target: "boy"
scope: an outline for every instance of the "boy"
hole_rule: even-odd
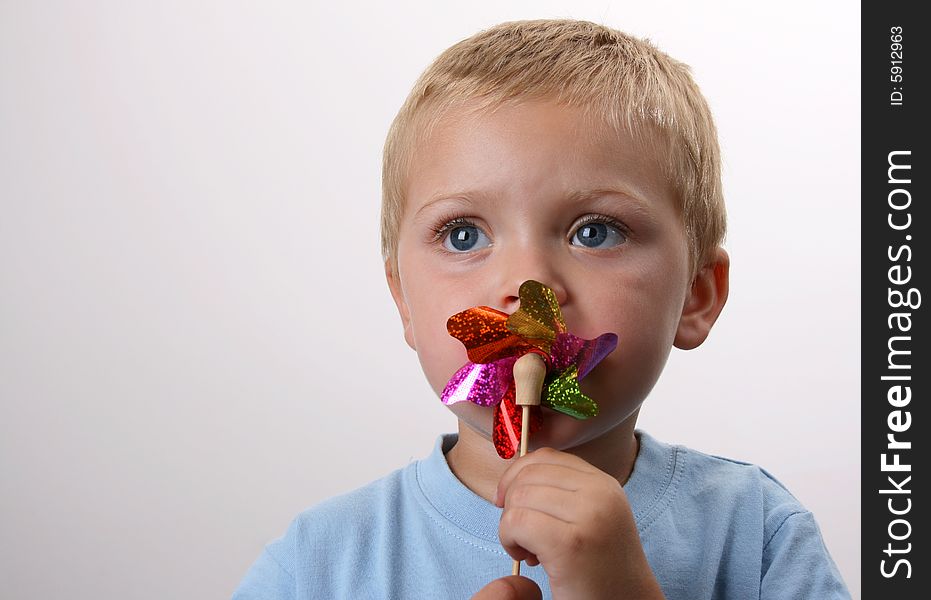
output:
[[[570,331],[586,339],[616,331],[619,345],[580,385],[601,406],[599,416],[584,421],[547,411],[543,428],[531,437],[531,453],[512,462],[499,459],[491,442],[492,409],[462,402],[450,406],[459,419],[459,435],[441,435],[431,455],[359,490],[330,500],[297,516],[285,536],[269,544],[241,584],[235,598],[468,598],[507,572],[510,557],[526,561],[523,573],[539,585],[546,598],[849,598],[812,517],[779,483],[759,468],[664,444],[635,428],[639,408],[660,375],[671,348],[694,349],[706,339],[727,298],[729,258],[720,246],[726,229],[716,134],[709,110],[685,67],[644,42],[605,27],[579,21],[527,21],[501,24],[450,47],[421,76],[393,124],[385,146],[382,236],[387,281],[401,317],[406,342],[416,351],[428,380],[438,395],[466,358],[462,344],[447,333],[447,317],[480,304],[511,313],[518,307],[519,284],[532,278],[553,288]],[[480,592],[484,599],[496,589],[528,582],[508,578]]]

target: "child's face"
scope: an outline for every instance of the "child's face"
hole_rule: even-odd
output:
[[[589,125],[573,110],[543,101],[499,108],[495,114],[452,112],[415,152],[399,234],[397,278],[388,278],[404,324],[406,342],[416,350],[427,379],[439,396],[449,378],[468,360],[463,345],[447,333],[446,322],[454,313],[482,304],[510,313],[519,307],[518,287],[532,278],[554,289],[570,332],[589,339],[609,331],[618,334],[618,348],[581,382],[581,389],[598,403],[601,414],[584,422],[546,409],[544,426],[532,439],[532,445],[567,449],[602,435],[633,415],[656,382],[676,337],[689,289],[688,247],[683,222],[675,206],[674,197],[653,153],[627,136],[608,135],[608,128]],[[462,402],[450,407],[462,421],[491,439],[493,409]]]

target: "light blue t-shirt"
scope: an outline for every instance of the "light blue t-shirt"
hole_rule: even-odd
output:
[[[299,514],[282,537],[269,543],[234,592],[233,599],[468,599],[491,580],[511,574],[512,561],[499,544],[498,525],[502,510],[473,493],[452,474],[444,455],[457,442],[457,434],[440,435],[432,454],[364,487],[326,501]],[[807,599],[828,600],[850,596],[825,546],[814,518],[778,481],[758,467],[662,443],[639,430],[640,448],[633,471],[624,488],[632,508],[645,553],[667,599]],[[522,567],[521,573],[537,582],[548,600],[551,596],[544,567]]]

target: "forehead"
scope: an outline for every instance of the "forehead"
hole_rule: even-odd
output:
[[[501,104],[489,109],[466,104],[448,109],[422,129],[419,141],[414,144],[406,190],[408,205],[420,205],[452,190],[469,189],[493,196],[532,194],[556,194],[571,195],[583,189],[620,189],[647,200],[670,195],[670,188],[659,160],[655,135],[620,131],[589,111],[548,101],[525,101]]]

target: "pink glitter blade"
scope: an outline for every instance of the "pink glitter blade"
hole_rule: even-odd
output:
[[[491,363],[479,364],[469,362],[459,369],[448,382],[441,395],[442,402],[448,405],[463,401],[469,401],[481,406],[492,406],[498,404],[507,391],[511,378],[511,374],[516,357],[509,357]]]

